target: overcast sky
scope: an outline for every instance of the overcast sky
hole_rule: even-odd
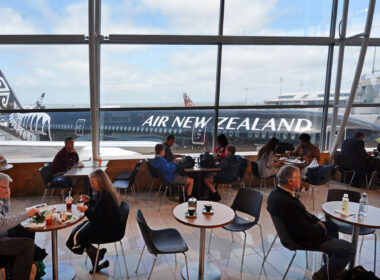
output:
[[[101,105],[118,105],[141,106],[154,104],[158,106],[171,105],[183,106],[182,92],[188,93],[196,105],[212,105],[214,101],[217,51],[217,46],[103,45],[101,55]],[[224,46],[222,60],[221,104],[255,104],[279,96],[281,87],[282,93],[292,92],[323,91],[328,47],[280,46]],[[23,104],[33,104],[43,91],[47,94],[43,103],[47,106],[58,105],[89,104],[88,45],[52,45],[40,46],[0,45],[0,68],[18,97]],[[171,34],[216,35],[218,28],[219,0],[145,0],[111,1],[102,0],[102,34]],[[226,0],[224,28],[224,35],[235,35],[328,36],[330,27],[331,0],[285,0]],[[88,34],[87,1],[36,0],[2,1],[0,12],[0,34]],[[350,2],[348,35],[352,35],[363,30],[368,1],[356,0]],[[342,89],[349,89],[357,58],[358,48],[350,48],[346,53]],[[380,37],[380,8],[376,7],[372,36]],[[374,47],[369,49],[363,73],[371,72]],[[379,50],[375,64],[380,68]],[[340,1],[339,20],[343,1]]]

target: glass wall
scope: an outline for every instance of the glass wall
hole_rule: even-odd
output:
[[[255,151],[271,137],[277,137],[283,142],[297,143],[299,134],[303,132],[310,133],[314,142],[322,147],[331,137],[332,110],[339,43],[338,27],[342,17],[343,1],[337,0],[337,10],[333,11],[335,0],[264,1],[248,0],[170,1],[164,0],[90,1],[82,0],[56,1],[11,1],[5,0],[0,11],[0,149],[9,158],[52,158],[66,137],[74,137],[81,158],[91,157],[94,128],[100,129],[100,151],[103,157],[123,157],[152,154],[154,145],[163,142],[167,135],[174,134],[178,138],[174,150],[185,153],[213,150],[215,134],[225,133],[239,151]],[[355,100],[344,136],[348,137],[357,129],[365,131],[368,147],[375,146],[380,132],[380,64],[378,50],[379,36],[379,4],[375,11],[370,43]],[[357,42],[347,41],[346,45],[338,117],[338,127],[342,118],[357,63],[359,49]],[[347,36],[362,32],[368,11],[368,1],[351,0],[349,8]],[[101,9],[99,18],[88,17],[89,3]],[[100,35],[88,30],[90,19],[100,28]],[[92,124],[90,110],[100,113],[100,123],[95,116]],[[330,34],[330,26],[336,27],[335,34]],[[323,108],[328,110],[324,120]],[[323,100],[329,93],[330,101]],[[332,22],[334,12],[338,19]],[[332,66],[331,79],[328,71]]]

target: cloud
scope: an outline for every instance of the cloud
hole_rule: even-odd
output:
[[[21,14],[13,9],[6,7],[2,7],[0,10],[0,34],[6,34],[4,35],[15,34],[32,34],[37,32],[37,29],[33,27],[33,26],[30,21],[29,21],[21,16]]]

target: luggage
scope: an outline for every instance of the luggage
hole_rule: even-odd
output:
[[[177,173],[181,175],[185,175],[185,171],[183,171],[187,168],[191,168],[194,167],[195,163],[194,159],[190,156],[185,156],[178,164],[177,169]]]
[[[379,280],[380,278],[376,277],[374,273],[372,271],[368,271],[361,266],[357,266],[349,270],[343,275],[342,280]]]
[[[212,155],[208,152],[205,153],[200,155],[200,166],[204,168],[215,168],[216,166],[216,162],[214,156]]]

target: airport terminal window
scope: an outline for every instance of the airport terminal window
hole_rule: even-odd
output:
[[[148,111],[101,111],[101,126],[107,127],[107,123],[112,123],[118,119],[118,115],[123,114],[128,114],[128,118],[124,120],[120,120],[120,125],[132,126],[132,131],[112,131],[100,130],[101,139],[101,153],[111,157],[123,157],[132,156],[137,153],[144,154],[154,154],[154,146],[158,143],[162,143],[171,132],[176,136],[176,146],[173,148],[179,153],[194,153],[212,150],[213,138],[214,115],[212,110],[190,110],[162,111],[153,109]],[[102,146],[104,142],[108,142],[106,146]]]
[[[235,145],[238,151],[258,151],[271,137],[276,137],[282,142],[288,142],[294,144],[298,144],[298,136],[302,133],[309,133],[311,136],[311,141],[315,144],[319,146],[322,115],[320,108],[315,109],[267,109],[233,110],[219,110],[218,135],[222,132],[229,138],[230,144]]]
[[[13,34],[88,34],[88,1],[80,0],[50,1],[10,0],[1,0],[0,19],[0,34],[10,35]]]
[[[282,0],[278,1],[242,0],[227,0],[225,6],[224,35],[232,35],[245,36],[249,35],[262,36],[329,36],[332,0]]]
[[[9,99],[3,102],[1,109],[75,108],[84,108],[89,107],[90,102],[89,93],[89,75],[88,46],[84,45],[0,45],[0,80],[4,87],[5,92],[9,95]]]
[[[326,73],[326,60],[328,49],[322,46],[223,46],[223,52],[220,100],[221,105],[294,105],[307,104],[315,99],[317,94],[323,93]],[[301,99],[306,93],[310,95],[307,99]],[[323,105],[323,97],[319,102]]]
[[[204,46],[132,45],[108,45],[102,47],[101,90],[101,107],[163,107],[193,105],[198,106],[213,105],[215,98],[215,86],[216,60],[217,50],[216,46]]]
[[[379,77],[380,69],[380,48],[370,46],[367,50],[366,56],[361,75],[357,92],[355,98],[354,103],[359,104],[380,104],[380,81]],[[342,78],[341,84],[340,99],[341,102],[345,102],[349,97],[351,87],[356,69],[356,65],[359,57],[360,47],[354,47],[350,46],[345,48]],[[334,62],[333,66],[330,101],[333,101],[334,97],[335,84],[336,80],[336,70],[338,58],[339,47],[335,47]]]
[[[218,31],[219,13],[219,0],[199,0],[153,1],[135,0],[121,1],[110,0],[106,1],[102,1],[102,30],[103,34],[172,34],[195,35],[216,35]]]

